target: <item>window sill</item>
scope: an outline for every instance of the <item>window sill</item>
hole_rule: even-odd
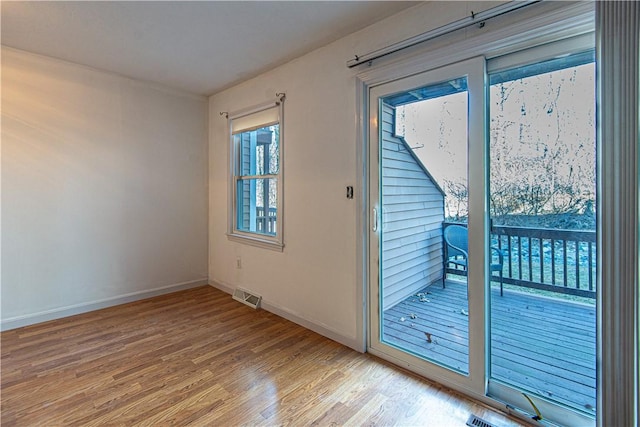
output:
[[[249,245],[279,252],[283,252],[284,244],[280,242],[278,242],[264,238],[260,238],[260,236],[256,235],[249,235],[233,233],[228,233],[227,236],[228,240],[235,242]]]

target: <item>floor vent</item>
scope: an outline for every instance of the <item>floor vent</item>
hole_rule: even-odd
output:
[[[260,303],[262,297],[251,293],[251,292],[236,288],[233,294],[233,299],[243,303],[255,309],[259,308]]]
[[[467,426],[474,427],[495,427],[494,425],[480,418],[473,414],[471,414],[468,419],[466,423]]]

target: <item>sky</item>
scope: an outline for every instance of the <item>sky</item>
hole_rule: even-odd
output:
[[[490,165],[499,173],[490,175],[495,179],[523,180],[532,185],[545,173],[541,163],[553,161],[553,179],[559,182],[571,179],[580,181],[581,191],[588,197],[594,197],[595,191],[595,70],[593,64],[587,64],[503,83],[491,86],[489,103],[491,126]],[[416,102],[397,107],[396,132],[404,137],[429,171],[443,188],[445,180],[466,184],[467,178],[467,91]],[[528,162],[540,167],[523,167]],[[501,104],[501,93],[505,94]]]

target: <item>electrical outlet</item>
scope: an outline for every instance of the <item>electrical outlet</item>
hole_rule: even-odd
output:
[[[237,269],[241,269],[242,267],[242,262],[241,257],[237,257],[236,260],[236,267]]]

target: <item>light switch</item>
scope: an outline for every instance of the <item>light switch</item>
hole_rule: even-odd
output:
[[[353,186],[347,186],[346,189],[346,195],[347,199],[353,199]]]

